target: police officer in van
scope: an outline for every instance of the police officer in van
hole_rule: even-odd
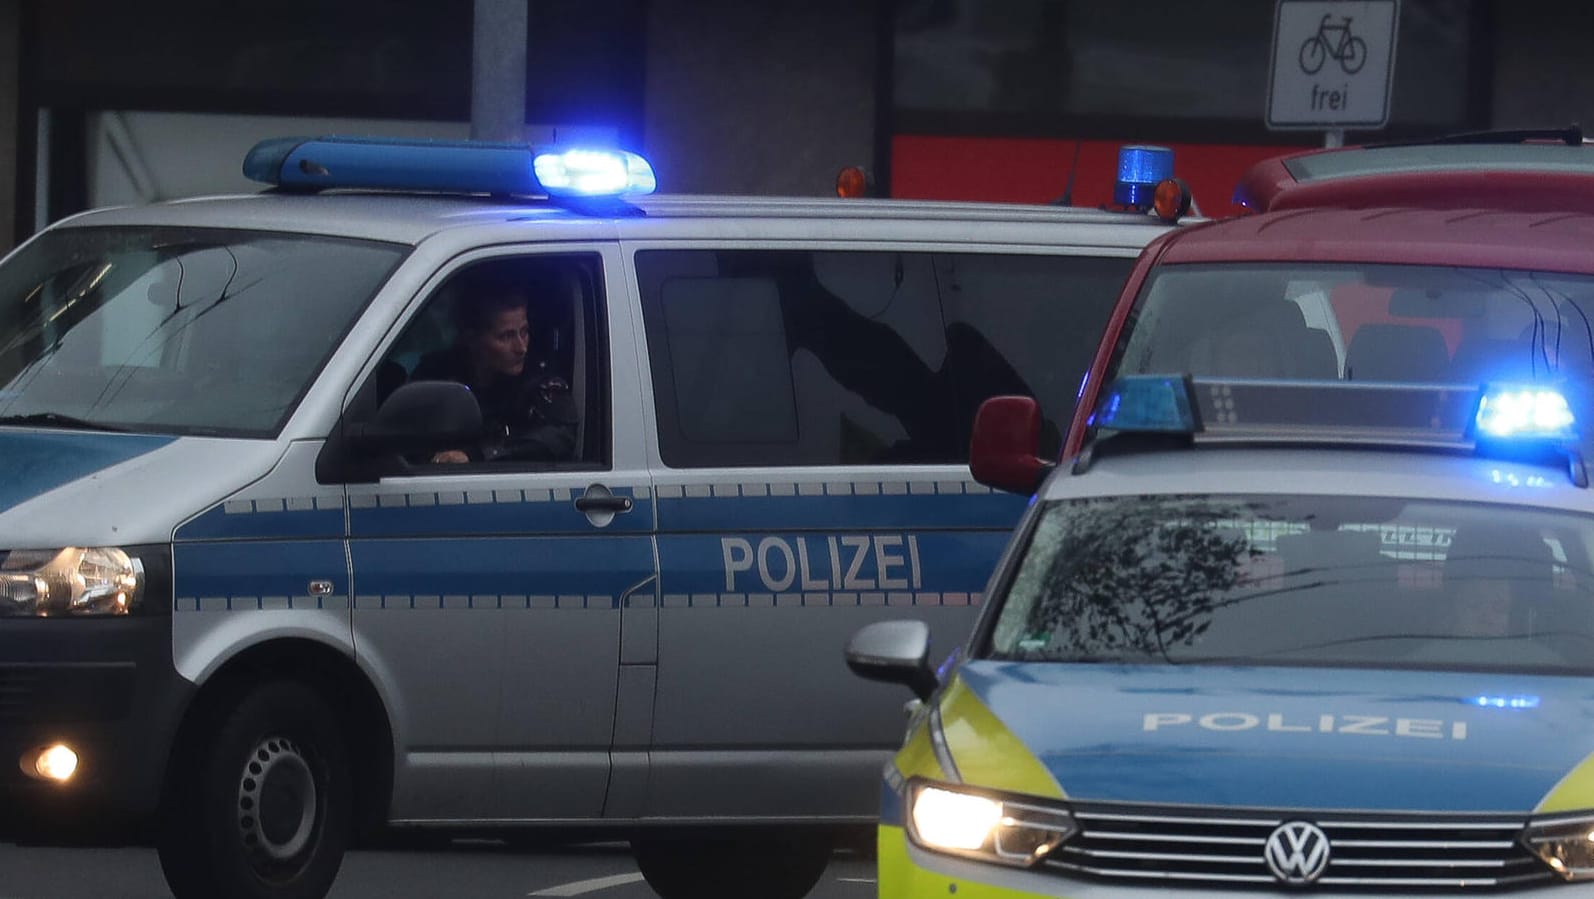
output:
[[[425,356],[417,365],[411,380],[450,380],[465,384],[474,393],[483,415],[483,435],[474,445],[437,451],[429,460],[435,463],[457,463],[501,461],[561,461],[575,458],[578,412],[567,381],[555,371],[550,361],[531,352],[533,337],[530,296],[523,287],[505,279],[472,282],[456,297],[452,310],[457,335],[451,348]]]

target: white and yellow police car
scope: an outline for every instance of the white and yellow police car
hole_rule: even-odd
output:
[[[878,842],[882,899],[1264,895],[1586,895],[1594,861],[1594,505],[1568,402],[1547,383],[1483,386],[1125,375],[1103,390],[1085,453],[1047,475],[994,577],[974,635],[939,671],[931,669],[926,624],[911,620],[876,623],[856,634],[846,655],[860,675],[910,684],[921,698],[903,748],[885,770]],[[974,447],[975,469],[1012,481],[1034,467],[1034,405],[1020,400],[988,404]]]
[[[1170,226],[1143,212],[919,202],[649,196],[656,179],[645,159],[612,152],[347,138],[266,141],[244,163],[262,194],[93,211],[51,226],[0,262],[0,837],[46,839],[54,827],[106,829],[154,842],[178,896],[318,897],[332,882],[351,834],[366,825],[478,834],[522,829],[632,841],[647,881],[664,896],[801,896],[825,869],[836,830],[873,824],[875,771],[899,738],[895,691],[858,685],[838,658],[851,631],[910,607],[953,634],[971,626],[985,580],[1024,502],[972,481],[965,454],[976,406],[995,393],[1035,396],[1057,446],[1118,290],[1140,249]],[[484,292],[516,303],[478,314]]]

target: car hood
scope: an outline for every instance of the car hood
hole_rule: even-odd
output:
[[[1012,663],[975,661],[964,665],[941,713],[953,760],[998,770],[990,748],[1021,746],[1032,755],[1017,767],[1040,763],[1064,796],[1080,800],[1265,808],[1521,812],[1594,807],[1594,679],[1427,671]],[[960,715],[955,705],[974,701],[984,706],[977,715]],[[984,779],[964,769],[965,779],[978,784]]]
[[[268,472],[282,451],[273,441],[166,436],[45,429],[0,428],[0,549],[56,547],[66,545],[117,545],[170,541],[176,525]]]

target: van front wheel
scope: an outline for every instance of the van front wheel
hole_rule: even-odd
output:
[[[823,831],[759,829],[746,833],[679,836],[635,837],[631,842],[636,863],[648,885],[663,899],[742,899],[753,895],[765,899],[803,899],[823,875],[831,859],[833,844],[829,834]]]
[[[250,690],[209,727],[201,727],[182,764],[175,766],[158,842],[159,857],[170,887],[179,899],[225,896],[253,899],[319,899],[327,893],[341,864],[350,831],[352,794],[346,746],[334,715],[315,690],[296,682],[275,682]]]

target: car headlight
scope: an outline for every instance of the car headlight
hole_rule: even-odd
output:
[[[1029,866],[1039,862],[1080,830],[1067,808],[1039,804],[947,785],[917,782],[910,786],[909,833],[913,840],[926,848],[1012,865]]]
[[[0,557],[0,616],[23,616],[32,617],[125,615],[138,606],[144,594],[145,574],[141,560],[121,548],[111,547],[90,548],[68,547],[57,550],[13,550]]]
[[[1586,880],[1594,878],[1594,815],[1534,823],[1529,826],[1522,836],[1522,843],[1543,861],[1556,873],[1567,880]]]

